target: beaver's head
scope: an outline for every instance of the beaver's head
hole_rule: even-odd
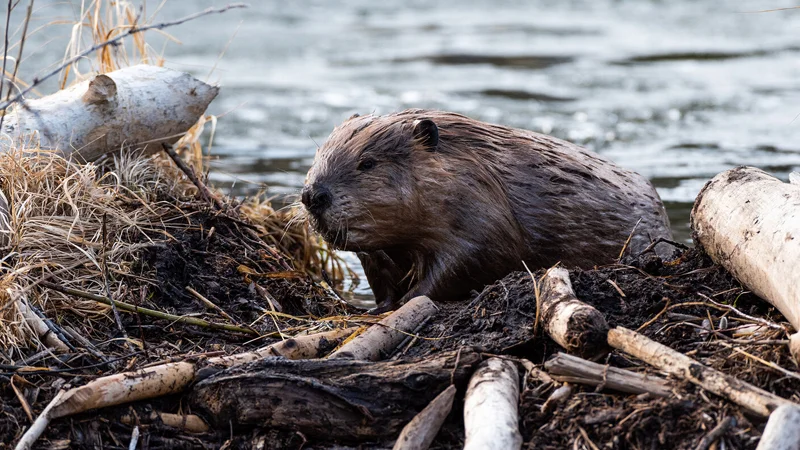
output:
[[[329,243],[341,249],[357,251],[368,251],[406,245],[419,238],[425,227],[429,200],[421,189],[425,177],[419,169],[425,155],[435,152],[439,141],[438,128],[432,120],[409,114],[405,117],[391,116],[354,116],[336,128],[318,151],[302,192],[302,199],[313,226]]]

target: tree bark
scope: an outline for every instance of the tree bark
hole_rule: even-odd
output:
[[[453,382],[457,385],[465,381],[480,358],[479,354],[471,349],[444,353],[424,360],[370,362],[346,359],[308,360],[294,361],[272,358],[225,370],[198,383],[190,395],[190,403],[209,420],[222,427],[262,426],[300,432],[309,437],[359,442],[366,439],[393,438],[420,411]]]

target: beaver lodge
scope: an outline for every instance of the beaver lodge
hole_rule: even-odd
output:
[[[513,273],[458,303],[441,303],[421,297],[384,316],[369,316],[344,302],[336,292],[348,270],[290,209],[274,211],[267,201],[230,199],[205,184],[201,132],[215,122],[202,114],[217,90],[187,75],[153,66],[120,67],[124,36],[134,35],[133,55],[148,56],[139,25],[131,25],[132,11],[121,8],[85,17],[102,38],[91,50],[103,75],[77,77],[83,83],[39,100],[7,102],[0,170],[7,207],[2,212],[3,249],[0,300],[0,448],[217,448],[268,449],[378,448],[709,449],[790,449],[800,440],[800,375],[793,332],[800,326],[800,285],[795,268],[800,261],[800,185],[783,183],[756,169],[742,167],[719,175],[704,188],[692,214],[697,248],[676,247],[675,259],[662,260],[651,251],[630,255],[622,241],[619,263],[587,270],[561,268]],[[113,120],[122,101],[145,122],[155,116],[157,124],[138,126]],[[34,124],[56,122],[74,116],[68,138],[53,124],[45,132]],[[55,97],[72,109],[50,113],[45,106]],[[142,72],[156,96],[140,97]],[[170,91],[157,91],[165,78]]]

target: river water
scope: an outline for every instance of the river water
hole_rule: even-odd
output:
[[[214,139],[211,179],[238,195],[252,195],[264,189],[271,195],[297,194],[316,150],[333,127],[353,113],[384,113],[414,107],[446,109],[487,121],[539,131],[582,144],[650,178],[665,201],[677,239],[689,241],[688,215],[693,199],[706,180],[722,170],[741,164],[756,165],[784,179],[800,162],[800,88],[800,10],[758,11],[794,6],[788,1],[729,1],[563,0],[543,1],[466,0],[457,2],[403,1],[253,1],[250,7],[200,19],[166,30],[183,43],[165,46],[166,65],[218,83],[223,87],[210,112],[221,115]],[[70,28],[56,25],[38,31],[32,38],[22,73],[33,77],[61,57]],[[40,25],[56,18],[73,19],[79,3],[38,1],[34,22]],[[222,2],[169,0],[157,14],[159,19],[168,21]],[[147,13],[155,12],[160,2],[147,2]]]

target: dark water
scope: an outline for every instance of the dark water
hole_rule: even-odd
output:
[[[263,190],[279,196],[299,191],[317,146],[337,123],[354,113],[385,113],[412,107],[448,109],[487,121],[544,132],[581,144],[649,177],[666,203],[677,238],[688,241],[688,210],[704,182],[719,171],[742,164],[759,166],[783,178],[800,163],[800,73],[800,10],[755,13],[760,10],[794,6],[790,1],[678,1],[612,0],[524,1],[473,0],[454,2],[406,1],[253,1],[250,8],[202,19],[168,30],[184,44],[166,46],[166,66],[207,77],[223,87],[210,112],[222,115],[214,138],[212,180],[243,196]],[[24,67],[31,76],[61,57],[70,28],[51,27],[37,34]],[[173,19],[221,2],[171,0],[157,14],[163,20]],[[55,17],[74,18],[75,5],[37,1],[39,25]],[[154,12],[159,2],[147,2],[148,13]],[[217,65],[218,57],[230,40],[230,45]]]

